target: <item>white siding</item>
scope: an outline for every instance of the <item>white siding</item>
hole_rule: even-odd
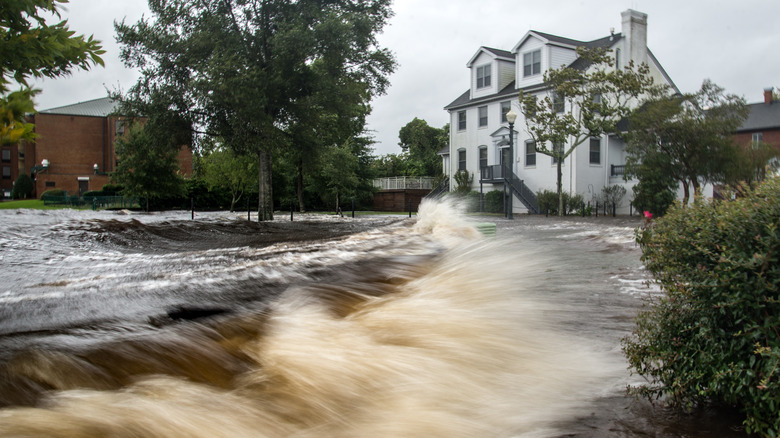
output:
[[[550,58],[549,67],[559,69],[563,66],[567,66],[576,60],[577,56],[575,50],[554,46],[550,46]]]
[[[515,63],[505,61],[497,60],[498,68],[498,91],[502,90],[510,83],[515,80]]]

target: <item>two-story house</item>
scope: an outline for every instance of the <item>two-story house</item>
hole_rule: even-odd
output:
[[[542,80],[546,69],[563,67],[584,68],[576,53],[577,47],[602,48],[608,51],[615,61],[615,68],[624,68],[631,60],[636,65],[646,63],[655,82],[667,84],[677,92],[677,88],[647,46],[647,14],[628,9],[622,13],[622,33],[611,33],[601,39],[585,42],[531,30],[509,51],[481,46],[467,63],[471,80],[469,89],[444,108],[450,115],[450,136],[449,151],[442,151],[445,173],[450,176],[450,187],[454,186],[454,174],[461,169],[474,176],[472,188],[484,192],[504,189],[504,183],[485,169],[502,168],[509,161],[513,172],[523,183],[523,190],[534,193],[540,190],[555,190],[557,178],[556,164],[551,157],[536,152],[535,146],[525,129],[525,123],[519,105],[518,92],[531,93],[543,97],[551,93]],[[593,200],[604,186],[618,184],[625,185],[629,195],[617,212],[628,213],[632,183],[623,181],[623,166],[625,162],[625,144],[617,135],[609,134],[579,145],[563,164],[563,189],[572,194],[581,194],[586,201]],[[533,206],[523,198],[521,190],[510,191],[514,192],[513,211],[518,213],[533,212]],[[505,116],[510,109],[518,115],[512,134],[514,156],[509,156],[509,125]],[[563,112],[572,108],[562,107]]]

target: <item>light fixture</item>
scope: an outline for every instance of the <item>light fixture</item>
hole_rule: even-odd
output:
[[[511,109],[506,113],[506,118],[509,124],[512,125],[514,124],[517,118],[517,114]]]
[[[100,172],[99,170],[99,166],[96,162],[93,166],[94,174],[97,175],[107,175],[107,172]]]

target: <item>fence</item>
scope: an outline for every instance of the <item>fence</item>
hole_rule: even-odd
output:
[[[374,187],[383,190],[423,189],[427,189],[429,190],[434,188],[434,177],[392,177],[375,179],[373,183]]]
[[[139,206],[139,199],[134,197],[112,196],[88,196],[83,198],[76,195],[44,195],[42,198],[44,205],[61,205],[75,207],[90,207],[94,210],[105,208],[131,208]]]

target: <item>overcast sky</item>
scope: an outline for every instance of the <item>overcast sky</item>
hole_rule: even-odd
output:
[[[469,83],[468,61],[481,46],[510,50],[531,29],[587,42],[608,35],[611,27],[621,32],[621,11],[631,8],[648,14],[648,45],[681,91],[695,91],[706,78],[753,103],[761,101],[764,87],[780,86],[780,0],[482,0],[394,0],[394,15],[380,38],[381,45],[393,51],[399,64],[393,75],[388,93],[375,99],[368,127],[377,142],[375,154],[399,153],[398,130],[415,117],[423,119],[433,126],[440,127],[449,121],[443,107],[467,90]],[[124,68],[119,58],[119,48],[114,39],[113,20],[135,23],[148,10],[146,0],[71,0],[62,14],[76,33],[92,34],[101,41],[108,52],[104,55],[105,67],[77,73],[62,79],[42,81],[35,85],[44,91],[36,98],[38,110],[104,97],[107,89],[126,89],[135,82],[138,74]]]

